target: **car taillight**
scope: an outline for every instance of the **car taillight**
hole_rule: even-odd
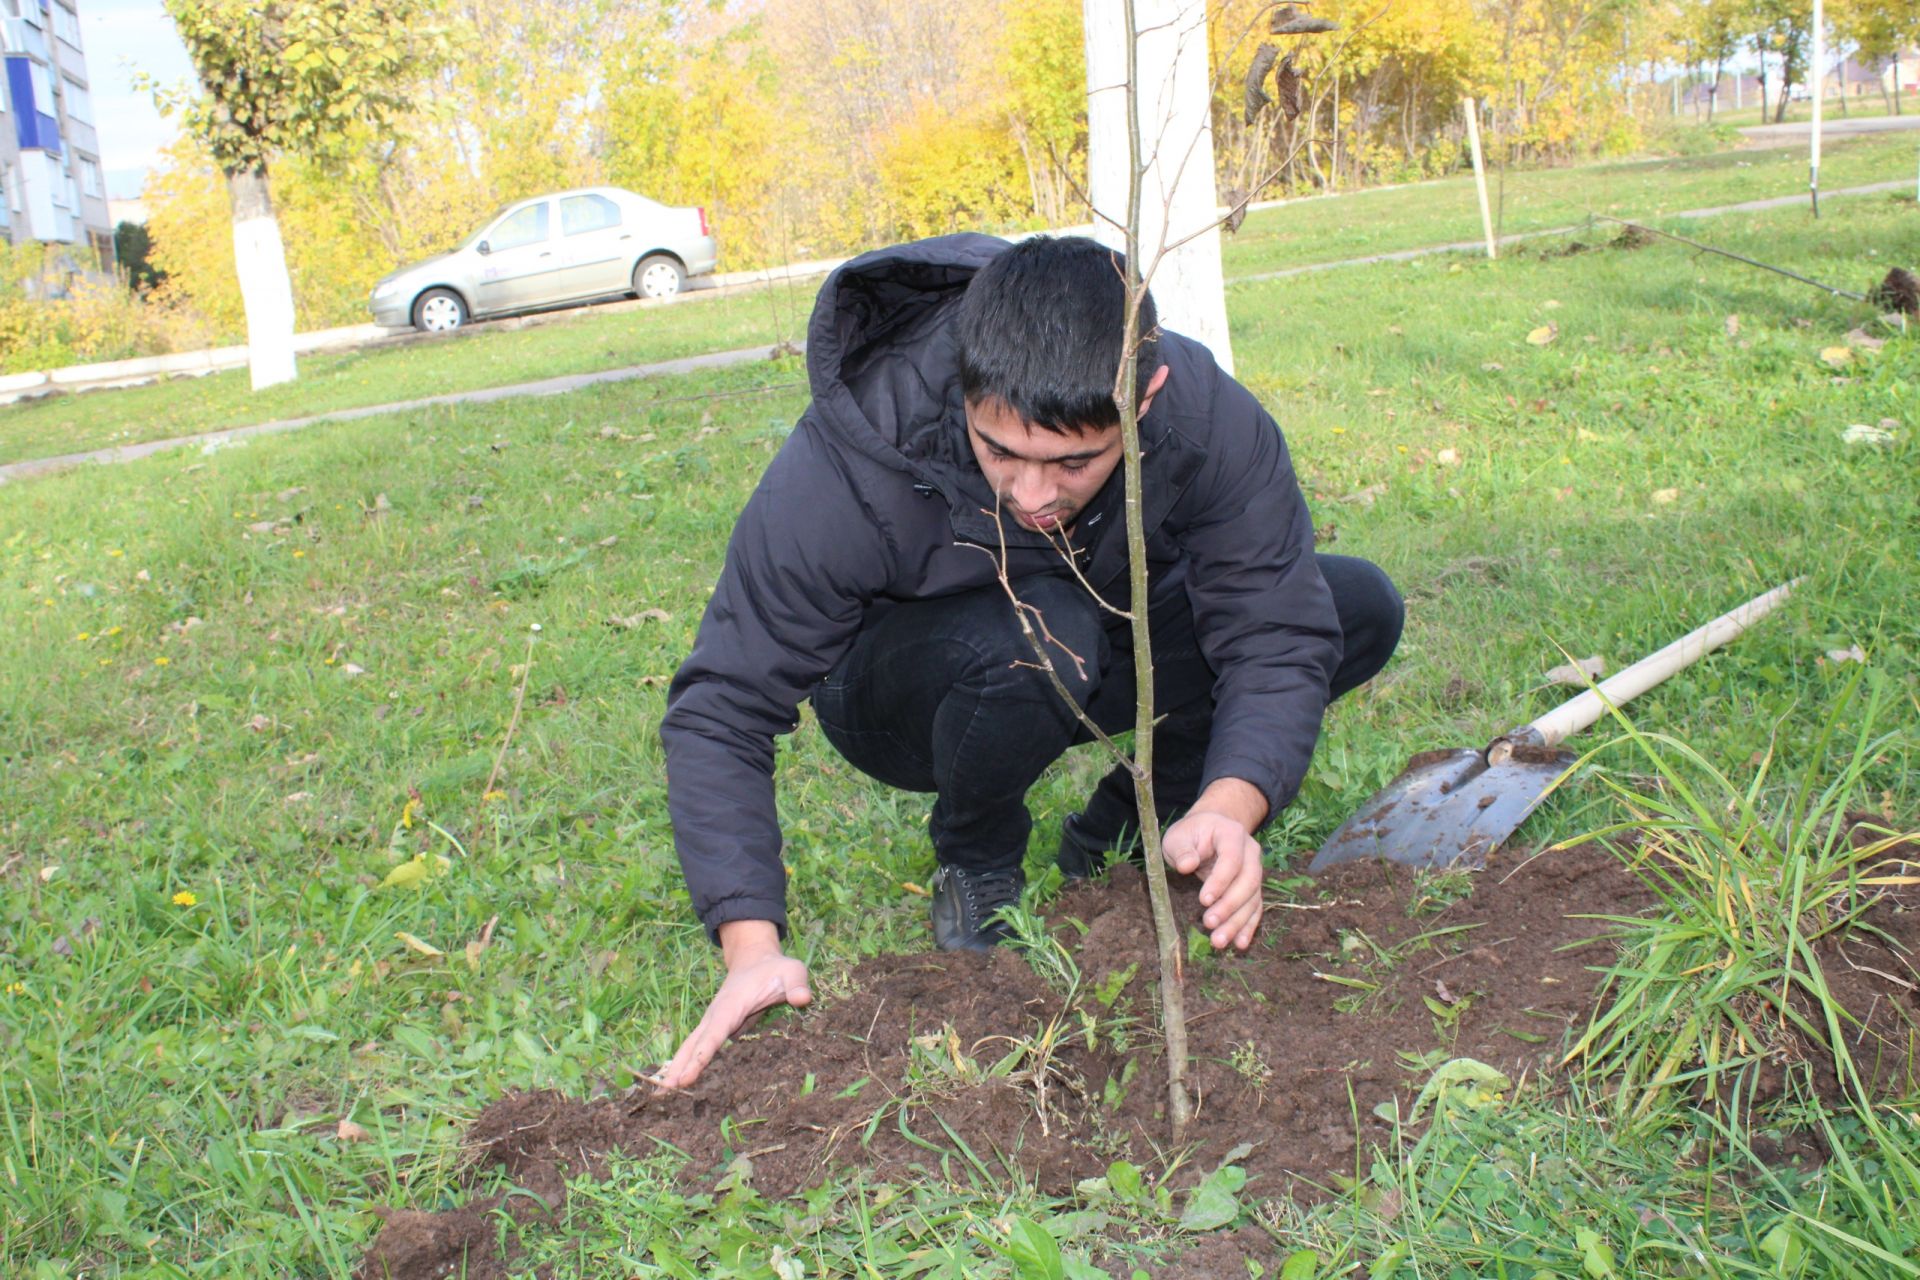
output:
[[[707,213],[705,206],[696,206],[699,221],[700,235],[706,236],[711,234]]]

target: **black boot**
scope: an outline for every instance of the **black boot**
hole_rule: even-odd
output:
[[[1065,880],[1070,883],[1085,880],[1104,871],[1111,862],[1123,860],[1138,863],[1140,859],[1140,841],[1137,833],[1132,833],[1117,849],[1114,842],[1095,839],[1080,828],[1081,814],[1075,813],[1067,816],[1062,825],[1057,864]]]
[[[1017,904],[1024,885],[1024,874],[1018,867],[1002,872],[971,872],[949,865],[940,867],[931,881],[931,920],[936,946],[942,950],[988,950],[1009,936],[1009,926],[995,915],[1004,907]]]

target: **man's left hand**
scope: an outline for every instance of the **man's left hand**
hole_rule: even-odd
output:
[[[1199,898],[1203,909],[1202,922],[1216,951],[1231,945],[1244,953],[1250,946],[1263,915],[1263,870],[1260,847],[1244,822],[1228,814],[1197,807],[1166,829],[1161,846],[1166,863],[1182,874],[1205,874]]]

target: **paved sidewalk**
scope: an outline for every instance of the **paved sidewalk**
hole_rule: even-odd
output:
[[[347,409],[276,421],[0,465],[0,484],[42,476],[92,463],[105,464],[132,461],[164,451],[195,446],[214,448],[257,436],[276,435],[323,423],[345,421],[447,405],[478,404],[524,397],[557,395],[605,384],[739,366],[770,359],[769,347],[752,347],[612,370]]]
[[[755,347],[630,367],[329,412],[297,418],[0,465],[0,485],[95,463],[104,464],[130,461],[172,449],[221,445],[258,436],[278,434],[328,422],[346,421],[437,406],[488,403],[504,399],[562,394],[592,386],[743,365],[768,359],[769,348]],[[1234,285],[1279,279],[1332,269],[1409,260],[1443,253],[1484,251],[1483,239],[1383,253],[1230,278],[1225,284]],[[1680,212],[1661,216],[1694,219],[1787,207],[1806,201],[1806,195],[1798,194]],[[1903,180],[1839,189],[1821,193],[1828,198],[1905,190],[1910,184]],[[1580,224],[1503,236],[1501,244],[1580,231]]]
[[[1823,138],[1920,129],[1920,115],[1906,115],[1894,117],[1838,117],[1830,111],[1823,117],[1822,130]],[[1760,141],[1789,141],[1810,137],[1811,122],[1803,121],[1742,127],[1739,131],[1745,137]]]
[[[1274,280],[1337,268],[1411,260],[1436,254],[1459,252],[1485,252],[1485,239],[1475,239],[1283,269],[1231,278],[1225,282],[1230,285]],[[1693,219],[1704,219],[1728,214],[1776,209],[1807,203],[1808,195],[1802,194],[1769,198],[1653,216]],[[1914,184],[1905,180],[1899,180],[1821,192],[1823,198],[1876,194],[1907,190]],[[1498,240],[1502,246],[1536,238],[1565,235],[1583,229],[1584,223],[1506,235]]]

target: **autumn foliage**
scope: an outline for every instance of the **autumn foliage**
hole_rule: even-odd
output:
[[[364,321],[366,289],[393,266],[448,248],[503,203],[540,191],[605,181],[670,203],[705,205],[721,242],[723,270],[842,255],[893,240],[959,229],[1010,230],[1084,222],[1085,96],[1080,0],[759,0],[723,5],[673,0],[440,0],[435,17],[452,50],[389,130],[363,131],[327,163],[291,154],[271,167],[302,327]],[[1478,97],[1496,162],[1544,165],[1637,149],[1671,106],[1649,81],[1680,66],[1705,70],[1755,43],[1771,50],[1805,29],[1807,0],[1322,0],[1312,11],[1339,21],[1338,33],[1277,43],[1293,53],[1301,110],[1245,119],[1245,81],[1273,6],[1262,0],[1222,0],[1212,20],[1219,186],[1271,195],[1409,180],[1452,172],[1464,162],[1460,103]],[[156,266],[169,275],[159,299],[229,336],[241,328],[225,198],[210,156],[183,140],[148,188]],[[1904,34],[1901,0],[1834,0],[1839,33],[1886,44]]]

